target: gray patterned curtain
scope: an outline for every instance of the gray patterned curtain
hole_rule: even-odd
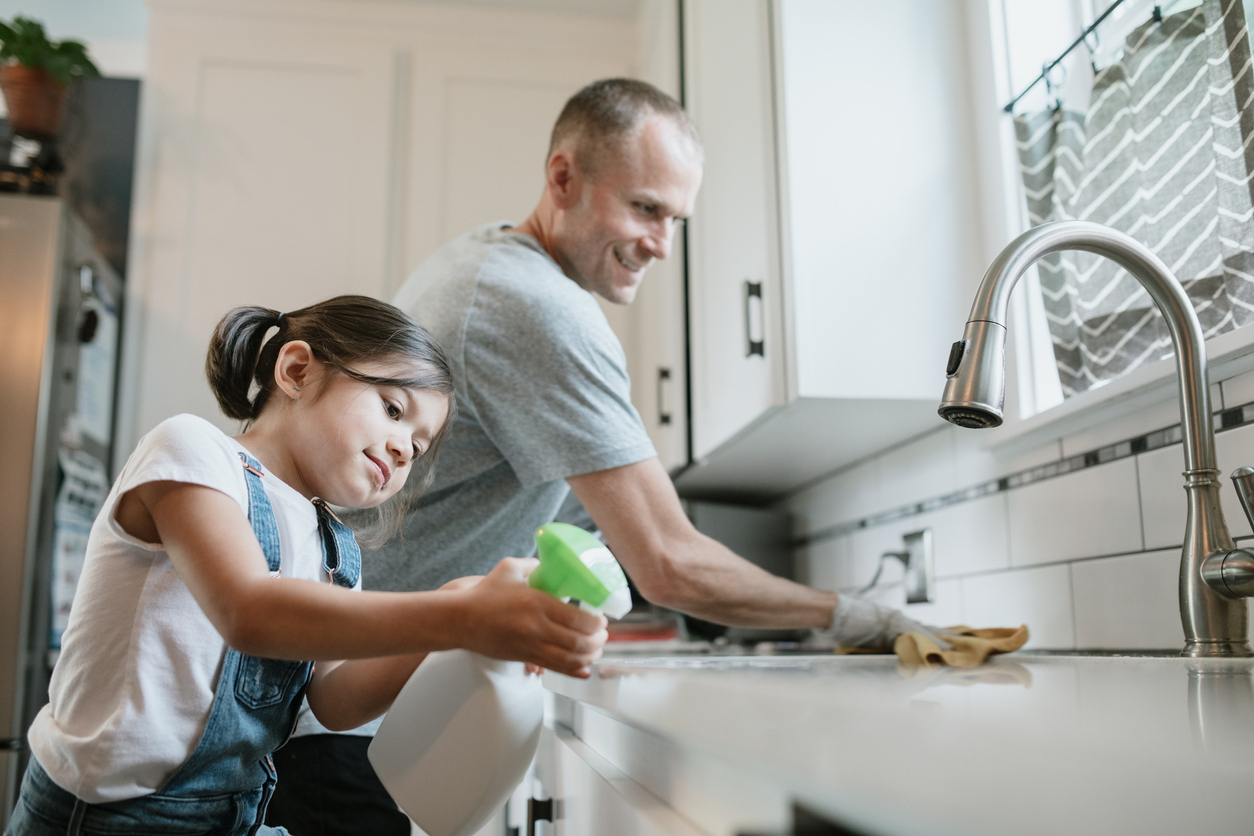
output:
[[[1058,109],[1014,118],[1031,224],[1067,219],[1089,220],[1119,229],[1152,249],[1182,282],[1194,304],[1207,338],[1254,321],[1254,181],[1254,70],[1241,0],[1205,0],[1202,5],[1140,26],[1127,37],[1122,59],[1097,73],[1087,114]],[[1086,253],[1065,252],[1040,260],[1040,280],[1062,388],[1067,397],[1172,353],[1170,338],[1160,315],[1139,283],[1110,261]]]

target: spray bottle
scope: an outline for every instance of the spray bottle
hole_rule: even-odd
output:
[[[430,836],[468,836],[477,832],[501,807],[523,777],[538,746],[543,717],[543,695],[539,677],[526,675],[524,663],[500,661],[464,649],[432,653],[421,663],[392,704],[368,750],[368,757],[384,786],[403,811]],[[540,564],[528,577],[529,585],[567,601],[577,600],[582,609],[619,619],[631,609],[630,591],[624,574],[608,549],[587,531],[562,523],[549,523],[534,532]]]

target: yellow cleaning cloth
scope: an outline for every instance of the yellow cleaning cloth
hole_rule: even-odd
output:
[[[894,651],[904,665],[914,667],[933,665],[946,665],[957,668],[973,668],[983,664],[989,655],[1012,652],[1022,647],[1030,637],[1026,624],[1016,628],[996,628],[976,629],[960,625],[946,628],[942,638],[951,644],[951,649],[942,649],[930,638],[922,633],[912,632],[901,634],[894,642]]]

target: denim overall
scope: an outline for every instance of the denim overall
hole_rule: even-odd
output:
[[[227,648],[207,725],[195,750],[155,794],[117,802],[90,805],[56,785],[32,756],[24,779],[19,802],[5,832],[6,836],[142,836],[161,834],[219,834],[237,836],[288,833],[285,829],[262,825],[277,777],[270,753],[285,743],[293,730],[314,663],[258,658]],[[314,499],[324,554],[324,567],[335,584],[352,589],[360,577],[360,551],[351,530],[338,520],[322,500]],[[280,574],[280,546],[276,519],[262,485],[260,463],[241,452],[249,496],[249,518],[273,577]]]

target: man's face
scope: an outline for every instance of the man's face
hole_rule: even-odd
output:
[[[655,259],[668,258],[677,224],[690,214],[703,176],[700,156],[689,140],[668,118],[654,116],[645,121],[638,136],[616,159],[608,155],[592,180],[576,172],[581,181],[575,204],[561,212],[554,231],[561,267],[576,283],[612,302],[626,304],[633,300],[645,271]]]

